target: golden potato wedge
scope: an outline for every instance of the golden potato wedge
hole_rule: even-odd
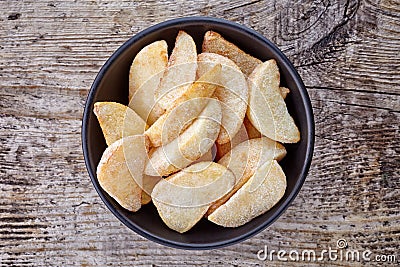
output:
[[[156,148],[153,153],[149,157],[149,161],[145,168],[145,174],[153,176],[166,176],[183,168],[199,158],[210,150],[214,143],[219,133],[222,114],[219,102],[215,99],[210,99],[207,105],[196,120],[179,136],[167,145]]]
[[[142,135],[131,136],[125,137],[111,144],[104,152],[97,168],[97,176],[99,183],[104,190],[112,197],[124,208],[131,211],[135,211],[139,210],[141,206],[142,180],[142,175],[147,157],[148,144],[145,137]]]
[[[233,173],[223,166],[214,162],[201,162],[190,166],[175,174],[159,182],[154,188],[151,196],[161,218],[168,227],[180,233],[186,232],[194,226],[203,216],[211,203],[228,192],[233,186],[235,179]]]
[[[142,205],[148,204],[150,201],[151,203],[151,194],[154,187],[162,178],[158,176],[153,176],[143,175],[142,195],[141,202]]]
[[[225,166],[233,172],[236,178],[234,189],[211,205],[206,215],[212,214],[211,213],[224,203],[238,190],[243,186],[254,173],[259,166],[270,160],[276,160],[280,161],[286,154],[284,146],[266,137],[262,137],[245,141],[238,145],[225,155],[218,163]]]
[[[196,78],[197,60],[197,52],[195,43],[192,37],[184,31],[179,31],[179,32],[176,38],[175,46],[169,59],[167,68],[158,87],[154,93],[159,105],[165,109],[168,109],[178,97],[180,97],[195,79]]]
[[[123,137],[134,135],[141,134],[147,129],[147,125],[143,119],[130,108],[121,104],[114,102],[96,102],[94,105],[94,114],[96,115],[104,135],[107,145],[109,145],[122,138]]]
[[[275,205],[276,205],[283,196],[286,189],[286,177],[282,169],[277,162],[275,160],[264,163],[261,167],[259,167],[255,173],[230,199],[208,216],[208,220],[221,226],[228,227],[237,227],[243,225],[258,216],[269,210]]]
[[[207,104],[209,99],[218,87],[219,80],[220,82],[221,65],[216,65],[216,66],[203,75],[186,90],[180,97],[176,99],[172,106],[144,133],[149,139],[153,147],[157,147],[167,144],[173,140],[190,125],[193,120],[198,116]]]
[[[223,116],[222,114],[221,130],[216,142],[219,144],[223,144],[229,142],[234,137],[241,127],[247,109],[248,99],[248,85],[245,77],[238,66],[231,60],[226,57],[213,53],[203,53],[198,56],[198,66],[197,73],[199,77],[211,69],[217,64],[221,64],[222,68],[220,78],[220,87],[215,91],[215,95],[221,103],[222,110]]]
[[[249,104],[247,112],[247,116],[253,125],[261,134],[279,142],[288,143],[297,143],[300,139],[300,133],[293,119],[288,112],[286,105],[279,88],[280,78],[279,70],[275,60],[272,59],[261,64],[257,67],[249,77],[249,89],[250,93]]]
[[[244,75],[249,76],[258,64],[259,65],[262,61],[246,53],[230,42],[224,39],[221,35],[213,31],[209,31],[205,34],[202,46],[202,52],[215,53],[226,57],[233,61],[236,65],[240,68]]]
[[[135,57],[131,65],[129,75],[129,107],[133,109],[140,117],[150,125],[153,124],[156,119],[163,114],[164,110],[155,102],[154,93],[155,89],[159,86],[160,80],[167,66],[168,60],[167,42],[163,40],[160,40],[152,43],[146,46],[139,51]]]
[[[229,142],[222,144],[220,144],[216,143],[216,160],[220,159],[237,145],[249,139],[246,128],[245,127],[243,123],[238,132]]]

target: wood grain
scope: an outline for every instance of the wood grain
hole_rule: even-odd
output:
[[[266,245],[271,249],[314,249],[318,252],[330,246],[335,248],[337,239],[345,238],[351,249],[370,249],[374,254],[396,254],[400,261],[400,180],[400,136],[399,132],[400,110],[400,6],[397,0],[372,0],[240,1],[125,1],[109,0],[81,1],[7,0],[0,3],[0,266],[102,266],[109,265],[162,266],[257,266],[272,263],[259,261],[255,254]],[[289,209],[271,227],[247,241],[226,248],[209,251],[187,251],[168,248],[146,240],[127,229],[105,208],[90,182],[83,160],[80,137],[81,118],[87,93],[99,69],[113,51],[134,34],[150,25],[172,18],[193,15],[204,15],[225,18],[251,27],[276,43],[296,66],[306,85],[312,101],[316,122],[316,146],[310,173],[299,195]],[[321,263],[330,266],[359,266],[357,262],[326,261]],[[304,266],[305,262],[288,262],[293,266]],[[274,266],[289,265],[274,260]]]

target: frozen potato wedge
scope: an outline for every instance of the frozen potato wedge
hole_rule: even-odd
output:
[[[285,98],[286,100],[287,95],[291,92],[290,91],[288,88],[284,87],[279,87],[280,92],[284,100]]]
[[[167,44],[165,40],[159,40],[161,41],[156,41],[146,46],[139,51],[135,57],[132,63],[130,68],[129,79],[129,99],[131,99],[138,89],[150,79],[155,75],[162,75],[165,70],[167,66],[168,60],[168,50]],[[160,78],[159,76],[158,81],[155,85],[158,86],[158,83]],[[146,92],[150,94],[152,92]],[[150,90],[153,89],[149,87]]]
[[[223,166],[214,162],[201,162],[190,166],[175,174],[159,182],[154,188],[151,196],[161,218],[168,227],[180,233],[186,232],[194,226],[203,216],[211,203],[231,190],[235,180],[233,173]]]
[[[272,59],[257,66],[249,77],[249,89],[250,93],[249,104],[247,112],[247,116],[253,125],[261,134],[279,142],[286,143],[297,143],[300,139],[300,133],[292,118],[288,112],[286,105],[279,88],[280,78],[279,70],[275,60]]]
[[[258,138],[262,137],[261,133],[254,127],[246,115],[244,119],[243,123],[247,131],[247,133],[249,137],[249,139]]]
[[[163,114],[164,110],[155,102],[154,93],[155,89],[159,86],[160,80],[167,66],[168,60],[167,42],[163,40],[160,40],[152,43],[146,46],[139,51],[135,57],[131,65],[129,75],[129,107],[133,109],[138,115],[150,125],[153,124],[156,119]]]
[[[178,137],[179,133],[183,132],[190,124],[202,111],[207,104],[209,99],[214,93],[218,87],[220,81],[221,65],[217,65],[203,75],[186,90],[180,97],[176,99],[172,106],[144,133],[149,139],[153,147],[157,147],[167,144]]]
[[[243,123],[247,131],[247,132],[249,139],[258,138],[262,136],[260,132],[254,127],[247,117],[247,114],[244,119]],[[284,87],[280,87],[280,92],[283,98],[285,99],[290,91],[289,89]]]
[[[102,188],[124,208],[134,212],[140,209],[142,196],[142,175],[147,157],[148,144],[145,137],[142,135],[135,135],[122,138],[110,145],[104,152],[97,168],[97,178]]]
[[[195,79],[196,78],[197,60],[197,52],[195,43],[192,37],[184,31],[179,31],[179,32],[176,38],[175,46],[169,59],[167,68],[164,73],[159,86],[155,91],[155,96],[159,105],[165,109],[168,109],[178,97],[180,97]]]
[[[141,194],[141,205],[145,205],[151,202],[152,198],[151,200],[151,195],[148,194],[144,191],[142,191]]]
[[[262,137],[245,141],[235,147],[217,162],[222,165],[225,166],[233,172],[236,178],[235,186],[230,192],[212,204],[206,215],[210,214],[229,199],[233,194],[243,186],[254,173],[258,167],[271,160],[275,160],[279,161],[286,156],[286,150],[284,146],[266,137]]]
[[[179,136],[167,145],[156,148],[153,153],[149,157],[149,161],[145,168],[145,174],[153,176],[166,176],[188,166],[189,164],[198,159],[210,150],[214,143],[219,133],[222,114],[219,102],[215,99],[210,99],[207,105],[196,120]]]
[[[137,114],[133,110],[126,106],[115,102],[96,102],[94,105],[94,113],[98,120],[104,135],[107,145],[110,145],[123,137],[134,135],[141,134],[147,129],[147,125],[143,119]]]
[[[247,110],[248,98],[248,87],[246,79],[244,75],[240,69],[233,61],[226,57],[213,53],[203,53],[198,56],[198,66],[197,73],[199,77],[218,64],[222,65],[220,80],[220,87],[215,91],[215,95],[221,103],[222,113],[221,130],[216,142],[219,144],[223,144],[228,142],[236,135],[240,128]]]
[[[224,166],[233,171],[238,182],[242,177],[247,177],[251,176],[258,167],[266,162],[266,161],[274,159],[278,161],[282,160],[286,155],[286,150],[284,146],[277,142],[266,137],[261,137],[247,140],[234,147],[233,149],[218,161],[218,163]]]
[[[223,144],[220,144],[216,143],[216,159],[218,160],[220,159],[237,145],[249,139],[249,137],[246,129],[243,123],[235,136],[228,142]]]
[[[158,176],[150,176],[143,174],[142,196],[141,200],[141,204],[144,205],[149,203],[150,201],[151,203],[151,194],[154,187],[162,178]]]
[[[202,52],[215,53],[226,57],[233,61],[236,65],[240,68],[244,75],[249,76],[252,72],[262,61],[246,53],[232,43],[224,39],[221,35],[213,31],[209,31],[205,34],[202,46]]]
[[[258,138],[262,136],[262,135],[252,124],[249,120],[247,116],[247,114],[244,119],[243,123],[247,131],[247,132],[249,139]],[[280,92],[283,98],[285,99],[290,91],[289,89],[284,87],[280,87]]]
[[[264,213],[273,207],[284,195],[286,188],[286,177],[282,169],[274,159],[273,161],[269,161],[260,166],[255,173],[230,199],[208,216],[208,220],[221,226],[228,227],[237,227],[243,225],[258,216]]]
[[[192,165],[200,162],[209,161],[213,161],[215,157],[215,155],[213,153],[212,149],[211,149],[208,151],[202,156],[191,164]]]

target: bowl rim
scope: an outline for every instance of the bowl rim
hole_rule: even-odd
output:
[[[265,37],[256,31],[238,23],[218,18],[203,16],[188,17],[172,19],[156,24],[139,32],[130,38],[115,51],[108,59],[101,68],[96,77],[91,87],[85,102],[85,106],[83,115],[81,132],[82,146],[86,168],[88,172],[93,185],[99,196],[110,211],[126,226],[138,234],[150,240],[160,244],[175,248],[191,250],[202,250],[219,248],[229,246],[245,240],[257,234],[266,228],[279,218],[283,213],[287,209],[298,194],[305,180],[311,164],[313,154],[315,138],[315,128],[313,112],[311,102],[303,81],[293,65],[289,60],[277,46]],[[305,106],[305,116],[307,123],[307,141],[306,148],[305,163],[302,168],[298,179],[292,191],[287,198],[279,207],[275,213],[275,215],[250,231],[237,237],[224,240],[223,241],[194,244],[169,240],[156,235],[140,227],[133,222],[128,220],[108,201],[98,185],[96,173],[94,173],[90,166],[88,148],[88,137],[87,132],[89,116],[91,110],[89,109],[94,99],[98,87],[104,75],[116,59],[129,47],[144,36],[165,27],[187,24],[204,23],[204,22],[217,24],[221,24],[228,27],[240,30],[265,43],[280,57],[287,68],[290,76],[292,76],[296,85],[299,89],[299,93]]]

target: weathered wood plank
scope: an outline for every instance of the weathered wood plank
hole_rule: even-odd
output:
[[[0,265],[39,266],[43,265],[68,266],[72,265],[91,266],[117,265],[159,266],[163,265],[180,266],[257,266],[265,264],[257,259],[256,253],[266,245],[272,249],[314,249],[319,252],[330,246],[335,248],[337,239],[346,238],[351,249],[370,249],[375,254],[398,254],[400,241],[399,183],[400,141],[399,127],[400,115],[400,33],[399,6],[396,1],[349,0],[345,1],[184,1],[180,2],[160,1],[64,1],[26,0],[22,1],[0,1]],[[81,150],[80,129],[84,102],[89,88],[97,72],[110,54],[132,35],[152,24],[184,15],[205,15],[221,17],[252,27],[276,43],[295,64],[307,87],[313,104],[316,122],[316,143],[313,163],[305,185],[294,203],[277,222],[260,234],[242,243],[226,248],[209,251],[185,251],[167,248],[146,240],[128,230],[105,208],[90,182],[85,168]],[[357,265],[357,263],[330,261],[323,264],[340,266]],[[305,262],[289,262],[294,266],[303,266]],[[283,266],[282,262],[274,261],[272,265]]]

